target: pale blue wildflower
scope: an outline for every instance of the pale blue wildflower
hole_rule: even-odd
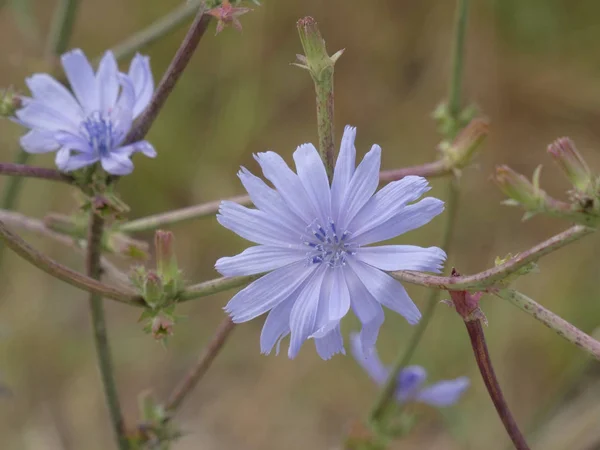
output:
[[[25,80],[31,92],[32,98],[23,97],[23,108],[16,112],[17,121],[31,130],[20,139],[22,149],[30,153],[44,153],[58,150],[56,157],[56,165],[61,171],[68,172],[93,164],[99,161],[106,172],[115,175],[125,175],[131,173],[133,165],[130,158],[133,153],[140,152],[150,157],[157,156],[154,148],[146,141],[140,141],[127,145],[122,144],[131,127],[133,121],[149,103],[153,94],[154,84],[148,57],[136,55],[131,63],[128,74],[120,73],[114,55],[109,50],[105,53],[95,74],[87,58],[81,50],[77,49],[62,55],[61,61],[73,94],[49,74],[35,74]]]
[[[222,274],[228,276],[247,275],[270,272],[235,295],[225,308],[235,323],[245,322],[270,311],[261,334],[261,351],[268,354],[286,336],[291,333],[288,357],[295,358],[305,340],[313,338],[320,356],[326,360],[336,353],[345,353],[339,322],[351,308],[362,324],[361,338],[366,349],[373,347],[384,318],[383,305],[401,314],[412,325],[422,316],[401,284],[383,271],[412,270],[440,272],[446,254],[437,247],[424,248],[406,245],[390,245],[371,247],[367,245],[389,239],[424,225],[443,211],[443,202],[433,197],[408,206],[429,189],[427,181],[422,177],[410,176],[389,184],[375,194],[379,181],[381,149],[375,144],[355,170],[355,128],[346,127],[330,188],[324,165],[315,147],[310,144],[301,145],[294,154],[297,174],[291,170],[280,156],[272,152],[260,153],[255,156],[266,178],[275,186],[274,190],[243,167],[238,175],[257,209],[249,209],[232,202],[222,202],[217,218],[220,224],[244,238],[260,245],[249,248],[237,256],[218,259],[215,267]]]
[[[395,396],[396,400],[401,403],[416,402],[425,403],[437,407],[449,406],[457,402],[470,383],[468,377],[461,377],[451,380],[442,381],[423,387],[427,374],[423,367],[414,365],[406,367],[399,372],[396,383]],[[383,365],[375,349],[371,349],[367,355],[363,350],[361,339],[357,333],[352,333],[350,337],[352,354],[359,364],[378,385],[383,385],[389,376],[391,369]]]

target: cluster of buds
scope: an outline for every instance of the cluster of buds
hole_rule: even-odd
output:
[[[129,444],[132,450],[152,449],[161,450],[166,450],[170,448],[170,444],[182,436],[181,432],[173,426],[173,422],[171,421],[165,408],[154,399],[150,392],[144,392],[138,397],[141,420],[135,429],[129,431],[128,436]]]
[[[560,138],[548,146],[548,152],[573,186],[569,193],[569,202],[564,202],[553,198],[540,188],[540,181],[541,165],[536,169],[531,180],[504,165],[497,167],[494,180],[498,186],[509,199],[503,202],[506,204],[523,207],[526,211],[525,220],[538,213],[545,213],[566,218],[585,225],[596,225],[600,219],[600,193],[598,189],[599,181],[594,177],[587,164],[576,148],[572,140],[568,138]]]
[[[138,292],[144,299],[148,307],[141,315],[140,321],[144,323],[144,331],[152,335],[158,340],[163,341],[173,333],[173,325],[179,320],[174,314],[175,306],[178,296],[183,287],[182,274],[178,267],[174,248],[174,240],[172,232],[158,230],[155,235],[156,269],[149,270],[141,266],[136,267],[129,278]]]

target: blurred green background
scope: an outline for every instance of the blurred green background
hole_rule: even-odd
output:
[[[213,24],[148,136],[160,154],[156,160],[135,157],[136,171],[118,184],[133,218],[243,193],[235,172],[241,164],[258,172],[251,153],[273,148],[289,161],[297,144],[317,140],[312,81],[307,73],[289,64],[301,50],[294,23],[304,15],[313,15],[319,22],[329,50],[347,49],[336,66],[336,122],[338,140],[345,123],[358,126],[357,149],[362,156],[374,142],[383,147],[383,169],[432,161],[439,138],[429,114],[445,96],[449,71],[454,2],[440,0],[316,1],[268,1],[243,18],[243,33],[228,28],[215,38]],[[593,169],[600,170],[600,2],[589,0],[473,0],[468,37],[464,97],[476,103],[492,123],[491,133],[475,167],[466,170],[461,179],[460,211],[449,266],[468,274],[492,266],[495,257],[521,251],[568,227],[567,223],[539,216],[521,223],[521,211],[501,205],[502,196],[489,179],[495,165],[504,163],[527,175],[543,162],[543,188],[562,199],[568,186],[545,152],[546,145],[559,136],[571,136]],[[2,449],[109,449],[113,444],[92,345],[85,294],[46,275],[13,254],[6,253],[0,276],[0,380],[12,388],[13,397],[0,399],[0,438]],[[174,449],[335,449],[354,420],[364,418],[378,390],[350,357],[336,356],[332,361],[322,362],[309,342],[296,360],[259,354],[261,319],[239,326],[211,370],[176,417],[186,434]],[[483,300],[490,349],[507,400],[534,448],[549,450],[588,450],[600,448],[600,366],[540,324],[501,299],[488,297]],[[462,323],[453,311],[441,306],[413,360],[428,369],[431,380],[469,375],[473,384],[459,404],[442,412],[418,406],[421,421],[410,436],[392,447],[400,449],[506,449],[510,444],[480,379]],[[138,393],[150,389],[162,400],[194,361],[224,315],[221,308],[233,293],[228,292],[181,305],[178,311],[188,319],[178,324],[166,350],[143,333],[137,319],[140,311],[107,301],[111,339],[122,402],[129,425],[136,423]],[[516,282],[518,288],[590,334],[600,326],[600,241],[594,235],[542,259],[539,272]],[[23,78],[34,71],[44,71],[43,50],[55,1],[18,0],[6,3],[0,11],[0,85],[24,88]],[[71,43],[93,57],[180,4],[175,0],[83,1]],[[188,280],[196,282],[217,277],[212,265],[218,257],[238,253],[248,244],[209,218],[175,226],[179,259]],[[77,204],[71,188],[35,180],[27,182],[17,204],[18,211],[40,218],[50,211],[72,212]],[[378,344],[383,359],[390,362],[405,345],[413,330],[399,316],[388,314]],[[184,26],[147,49],[156,79],[163,73],[185,32]],[[81,257],[53,242],[25,233],[27,241],[64,263],[81,269]],[[394,241],[428,246],[441,243],[443,216],[429,225]],[[11,161],[15,155],[19,127],[5,120],[0,125],[0,160]],[[447,180],[432,180],[432,195],[445,199]],[[423,306],[427,290],[408,286],[417,304]],[[33,157],[35,164],[53,166],[52,155]],[[346,320],[344,334],[357,327],[354,319]]]

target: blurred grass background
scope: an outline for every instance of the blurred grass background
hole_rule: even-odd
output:
[[[336,122],[339,140],[344,124],[358,126],[357,149],[362,156],[375,141],[383,147],[383,169],[432,161],[439,138],[429,114],[447,92],[454,2],[394,0],[362,2],[304,0],[280,2],[268,0],[243,18],[243,34],[229,28],[214,38],[214,23],[148,136],[160,153],[156,161],[136,156],[136,172],[120,181],[120,192],[132,209],[132,218],[243,193],[235,173],[241,164],[257,172],[251,153],[273,148],[289,160],[297,144],[317,140],[312,83],[307,73],[289,65],[301,50],[294,23],[309,14],[318,20],[330,51],[347,48],[336,67]],[[522,224],[520,211],[500,205],[502,197],[489,179],[495,165],[504,163],[527,175],[543,162],[543,188],[560,197],[568,186],[545,153],[545,146],[558,136],[570,135],[592,167],[600,171],[600,5],[597,1],[539,0],[473,0],[468,33],[465,98],[476,103],[492,122],[491,133],[476,166],[463,172],[456,237],[448,264],[467,274],[492,266],[495,257],[521,251],[566,228],[569,224],[540,216]],[[0,400],[0,438],[3,449],[107,449],[113,446],[89,329],[86,295],[47,276],[8,252],[0,272],[0,378],[13,389],[14,397]],[[240,327],[176,419],[187,434],[173,447],[177,449],[336,449],[351,421],[365,417],[377,389],[349,356],[321,362],[309,342],[296,360],[259,354],[260,319]],[[600,449],[600,369],[581,352],[506,302],[488,296],[482,303],[489,320],[488,342],[505,395],[523,429],[530,430],[532,448],[584,450]],[[440,306],[413,362],[427,367],[431,380],[469,375],[473,385],[459,404],[442,412],[418,407],[421,420],[413,433],[393,449],[506,449],[510,445],[478,374],[462,323],[452,311]],[[124,411],[132,426],[136,418],[136,396],[149,388],[162,400],[195,359],[223,316],[222,307],[233,293],[229,292],[181,305],[178,311],[188,318],[178,325],[166,351],[141,331],[136,310],[107,301],[111,339]],[[590,236],[541,260],[541,272],[518,281],[516,287],[589,333],[600,326],[598,237]],[[0,11],[0,85],[24,88],[23,77],[43,69],[43,50],[54,1],[9,1]],[[83,1],[71,43],[93,57],[180,4],[175,0]],[[179,259],[188,279],[195,282],[216,277],[213,264],[218,257],[237,253],[248,245],[209,218],[175,227]],[[71,212],[77,206],[71,189],[42,181],[27,181],[16,208],[21,212],[41,218],[49,211]],[[378,343],[383,360],[390,361],[405,344],[413,330],[399,317],[389,313]],[[156,79],[160,78],[184,34],[184,26],[147,49]],[[26,234],[29,242],[64,263],[81,268],[81,257],[54,243]],[[440,243],[444,219],[394,241],[431,246]],[[13,160],[20,128],[6,120],[0,124],[0,160]],[[444,198],[446,180],[432,180],[432,195]],[[409,286],[416,303],[422,305],[427,291]],[[52,166],[52,155],[34,157],[35,164]],[[358,325],[348,318],[344,334]]]

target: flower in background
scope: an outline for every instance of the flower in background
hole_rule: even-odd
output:
[[[294,154],[297,174],[292,171],[280,156],[272,152],[260,153],[255,156],[266,178],[274,185],[275,190],[243,167],[238,175],[257,209],[249,209],[232,202],[222,202],[217,218],[220,224],[246,239],[258,244],[233,257],[220,258],[215,268],[225,276],[249,275],[270,272],[236,294],[225,308],[235,323],[248,321],[270,311],[261,334],[261,351],[268,354],[285,337],[291,333],[288,356],[294,359],[304,341],[313,338],[319,355],[325,359],[345,351],[339,323],[351,308],[362,324],[361,339],[365,348],[372,348],[384,319],[382,305],[404,316],[411,325],[419,321],[421,314],[401,284],[383,271],[412,270],[440,272],[446,254],[437,247],[424,248],[406,245],[390,245],[371,247],[366,245],[390,239],[427,223],[443,211],[443,202],[433,197],[408,205],[429,190],[428,182],[422,177],[410,176],[389,184],[375,194],[379,181],[381,149],[375,144],[355,170],[355,128],[346,127],[330,188],[323,162],[313,144],[300,145]]]
[[[432,406],[441,407],[449,406],[457,402],[470,383],[468,377],[461,377],[451,380],[442,381],[423,387],[427,375],[425,369],[420,366],[408,366],[399,372],[397,379],[395,395],[398,402],[402,403],[413,402],[419,402],[428,404]],[[360,365],[378,385],[383,385],[389,376],[391,369],[383,365],[376,351],[372,350],[367,355],[364,351],[359,334],[353,333],[350,337],[352,354]]]
[[[114,175],[130,174],[134,166],[130,159],[133,153],[140,152],[150,157],[157,156],[154,148],[146,140],[124,145],[124,140],[134,121],[149,103],[153,95],[154,83],[149,63],[149,58],[138,54],[132,60],[128,74],[120,73],[114,55],[108,50],[103,57],[95,74],[82,50],[77,49],[62,55],[61,62],[74,94],[48,74],[35,74],[25,80],[33,97],[23,97],[23,107],[16,112],[17,121],[31,130],[20,139],[22,149],[30,153],[45,153],[57,150],[56,165],[61,171],[68,172],[100,162],[105,171]]]

